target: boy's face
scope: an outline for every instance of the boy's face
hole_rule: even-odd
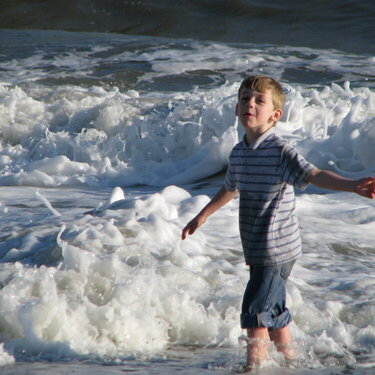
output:
[[[236,109],[236,114],[238,117],[245,130],[253,130],[260,134],[266,131],[274,125],[282,116],[282,110],[279,108],[274,109],[271,90],[267,90],[263,93],[249,89],[243,88],[240,93]]]

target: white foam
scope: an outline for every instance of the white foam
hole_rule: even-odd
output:
[[[240,335],[239,318],[242,296],[248,277],[238,234],[237,217],[238,200],[234,200],[212,216],[195,234],[184,241],[180,240],[181,228],[210,199],[203,195],[193,197],[185,190],[175,186],[169,186],[158,192],[134,199],[129,191],[124,200],[123,191],[108,192],[105,201],[115,195],[116,200],[91,215],[66,216],[68,211],[60,212],[59,221],[48,221],[49,232],[59,230],[57,245],[61,252],[59,267],[28,268],[27,263],[10,263],[2,265],[0,279],[4,286],[0,292],[1,330],[9,355],[21,350],[28,356],[38,356],[52,359],[92,354],[110,358],[132,354],[138,355],[158,353],[172,344],[228,346],[236,347]],[[368,226],[374,223],[362,224],[347,217],[343,221],[338,214],[361,204],[364,210],[373,209],[373,202],[345,194],[335,194],[327,196],[305,195],[298,197],[298,210],[303,230],[305,254],[295,267],[288,288],[288,305],[294,316],[292,331],[299,346],[303,348],[301,360],[310,367],[330,366],[329,361],[339,356],[341,364],[352,365],[356,361],[352,353],[363,350],[373,350],[372,314],[373,306],[369,301],[374,280],[367,268],[370,255],[365,248],[375,241]],[[51,241],[39,231],[31,238],[28,247],[24,243],[24,250],[39,241],[38,249]],[[48,254],[28,252],[30,259],[48,259]],[[20,252],[9,252],[7,256],[22,260]],[[362,260],[349,252],[362,251]],[[56,191],[56,197],[49,195],[49,202],[53,202],[60,192]],[[80,200],[86,195],[82,193],[78,195]]]
[[[15,361],[14,357],[10,355],[5,351],[4,350],[4,345],[2,342],[0,345],[0,366],[10,365],[15,363]]]
[[[58,217],[62,216],[61,215],[57,210],[53,208],[49,201],[37,190],[36,190],[34,194],[35,198],[36,198],[46,206],[54,216]]]
[[[118,91],[86,90],[86,97],[81,99],[85,89],[72,87],[68,95],[63,89],[49,98],[50,104],[36,99],[21,89],[2,86],[0,106],[4,115],[0,123],[3,141],[0,152],[3,168],[0,180],[3,184],[47,186],[75,185],[108,186],[140,184],[161,185],[190,183],[219,172],[225,168],[229,152],[242,132],[236,123],[234,114],[236,85],[225,85],[216,90],[168,95],[141,95],[132,91],[123,94]],[[278,132],[292,141],[310,161],[320,167],[337,171],[347,176],[357,177],[374,173],[374,94],[365,88],[352,90],[348,83],[343,88],[334,84],[321,90],[290,87],[283,120],[277,125]],[[61,95],[66,97],[61,101]]]

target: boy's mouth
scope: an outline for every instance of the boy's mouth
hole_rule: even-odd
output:
[[[245,117],[250,117],[254,116],[254,114],[250,112],[247,112],[245,113],[244,114]]]

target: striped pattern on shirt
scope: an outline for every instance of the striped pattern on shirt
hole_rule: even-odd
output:
[[[253,265],[272,265],[284,263],[296,259],[301,253],[301,241],[298,221],[295,214],[295,204],[294,185],[302,190],[307,186],[307,177],[315,167],[309,163],[285,140],[271,132],[267,137],[254,147],[248,146],[245,138],[233,148],[229,158],[229,163],[225,181],[225,188],[230,191],[238,190],[240,194],[239,227],[246,263]]]

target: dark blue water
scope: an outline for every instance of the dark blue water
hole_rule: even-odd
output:
[[[342,0],[325,1],[321,0],[302,1],[298,0],[273,0],[269,1],[245,0],[163,0],[159,1],[149,0],[134,1],[116,0],[92,0],[68,1],[20,0],[16,1],[0,1],[0,28],[21,29],[46,29],[76,31],[119,33],[137,35],[159,36],[171,38],[187,38],[216,41],[299,46],[328,49],[334,48],[344,51],[371,55],[375,53],[375,29],[374,25],[375,13],[375,2],[371,0],[358,1]]]

